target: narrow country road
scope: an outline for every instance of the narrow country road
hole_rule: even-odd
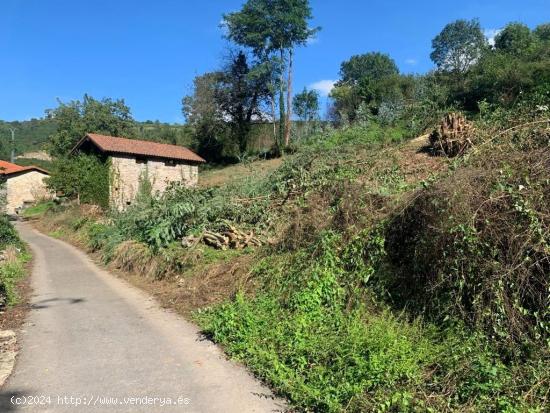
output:
[[[0,411],[62,412],[66,411],[157,412],[171,411],[194,412],[261,412],[284,411],[284,402],[271,396],[271,392],[249,375],[245,369],[227,360],[216,346],[201,337],[196,327],[170,312],[162,309],[147,295],[97,267],[84,253],[69,245],[36,232],[27,224],[19,223],[17,227],[22,237],[31,247],[34,257],[32,310],[21,335],[22,349],[15,366],[14,372],[0,392]]]

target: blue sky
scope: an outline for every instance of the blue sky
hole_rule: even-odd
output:
[[[194,76],[217,68],[227,45],[219,26],[222,13],[239,9],[244,0],[86,0],[0,0],[0,120],[21,120],[43,116],[45,109],[55,107],[57,98],[66,101],[81,98],[85,92],[97,98],[105,97],[124,98],[138,120],[157,119],[168,122],[182,122],[181,99],[190,89]],[[463,0],[459,3],[436,0],[399,1],[395,0],[351,1],[311,0],[314,16],[313,25],[323,27],[317,38],[307,46],[298,50],[296,55],[295,90],[300,90],[305,86],[314,86],[326,93],[331,81],[337,80],[340,63],[352,55],[372,51],[380,51],[391,54],[403,72],[425,72],[432,67],[429,57],[431,40],[447,23],[459,18],[479,18],[483,27],[489,31],[494,31],[510,21],[521,21],[532,27],[550,20],[550,0]]]

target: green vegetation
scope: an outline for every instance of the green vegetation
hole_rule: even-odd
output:
[[[25,264],[29,261],[30,256],[25,250],[25,248],[16,231],[6,216],[0,216],[0,251],[1,256],[0,267],[0,309],[17,303],[18,299],[16,286],[18,281],[26,274]]]
[[[51,175],[46,180],[48,187],[52,190],[68,198],[76,198],[79,202],[95,204],[105,208],[109,208],[110,173],[109,160],[93,155],[80,154],[76,156],[65,158],[59,158],[53,163],[50,171]]]
[[[520,104],[509,111],[487,105],[476,123],[476,150],[452,162],[406,151],[411,144],[403,140],[403,131],[374,123],[321,134],[299,145],[277,170],[266,176],[245,178],[218,188],[188,189],[176,185],[159,199],[143,196],[138,205],[106,218],[71,210],[57,231],[63,237],[74,232],[91,249],[100,252],[106,263],[155,278],[189,281],[198,267],[236,260],[247,254],[256,259],[239,293],[212,307],[198,307],[195,316],[208,335],[289,399],[296,409],[314,411],[393,411],[408,412],[470,411],[543,412],[547,401],[550,324],[548,288],[550,225],[547,219],[550,191],[547,172],[550,162],[546,138],[547,120],[533,102]],[[222,231],[228,224],[257,231],[270,241],[262,249],[230,252],[181,246],[180,239],[206,231]],[[431,173],[432,161],[438,161],[440,174]],[[56,213],[46,220],[55,221]]]
[[[21,247],[22,245],[18,233],[8,219],[7,216],[4,215],[0,217],[0,249],[4,249],[9,245],[13,245],[17,247]]]
[[[273,118],[275,122],[275,90],[278,89],[279,97],[279,130],[275,142],[275,151],[279,153],[290,144],[292,109],[292,86],[294,51],[296,47],[305,45],[321,28],[309,28],[309,22],[312,18],[312,11],[308,0],[250,0],[245,3],[240,11],[227,14],[222,17],[227,28],[227,38],[241,47],[245,47],[250,50],[261,65],[268,68],[271,72],[268,78],[268,90],[272,92],[271,101]],[[283,75],[286,70],[287,76],[286,82]],[[284,95],[287,91],[286,102]]]
[[[50,137],[55,131],[57,126],[53,120],[47,119],[32,119],[28,121],[21,121],[7,122],[0,120],[0,159],[9,160],[11,151],[11,137],[10,128],[15,128],[15,154],[20,155],[27,152],[34,152],[42,150],[47,143]]]
[[[55,207],[55,203],[52,201],[43,201],[45,202],[40,202],[36,204],[26,208],[22,212],[22,216],[26,218],[37,218],[43,216],[47,212]]]
[[[114,101],[108,98],[99,101],[88,95],[84,95],[83,100],[64,103],[60,101],[58,107],[47,111],[47,116],[58,124],[57,131],[50,137],[49,146],[49,152],[53,155],[59,157],[67,156],[72,148],[88,133],[93,132],[107,135],[132,137],[134,123],[128,106],[126,106],[123,99]]]
[[[332,115],[334,121],[343,124],[363,122],[375,119],[379,122],[407,127],[411,137],[423,133],[441,117],[442,113],[452,108],[464,110],[472,115],[481,113],[480,103],[485,102],[505,107],[509,107],[532,95],[547,96],[548,90],[550,61],[549,57],[550,43],[544,35],[544,24],[532,31],[521,23],[508,24],[495,40],[495,47],[489,47],[478,21],[457,20],[445,26],[439,35],[433,39],[431,56],[438,70],[417,76],[399,74],[396,64],[390,56],[375,52],[353,57],[341,64],[340,79],[331,93],[334,103]]]
[[[52,235],[70,239],[97,253],[105,263],[165,286],[172,284],[171,306],[191,298],[195,317],[208,336],[284,396],[297,410],[323,412],[545,412],[549,403],[550,372],[550,184],[549,115],[550,31],[547,24],[531,30],[519,23],[510,23],[490,47],[477,20],[450,22],[432,42],[435,71],[420,76],[402,75],[391,57],[377,51],[354,56],[341,64],[341,77],[333,91],[332,123],[311,130],[301,140],[290,125],[293,50],[316,32],[307,25],[312,13],[307,1],[248,0],[240,11],[224,16],[229,39],[246,50],[236,52],[222,70],[197,76],[192,96],[184,98],[184,110],[197,149],[218,162],[253,154],[251,142],[255,132],[272,136],[275,147],[263,155],[284,156],[281,165],[269,173],[245,176],[216,187],[189,188],[176,184],[157,197],[143,179],[136,202],[123,212],[102,210],[96,206],[40,205],[30,214],[45,214],[43,225]],[[85,99],[84,103],[59,106],[58,115],[65,120],[57,132],[63,153],[91,122],[96,129],[133,125],[123,101]],[[49,185],[85,202],[102,203],[106,179],[97,159],[82,157],[57,165]],[[207,233],[232,234],[240,232],[255,236],[261,246],[217,251],[207,241]],[[465,127],[426,136],[450,109],[461,114]],[[315,116],[314,96],[305,91],[295,99],[295,108],[305,123]],[[436,135],[465,145],[447,158],[436,145]],[[278,122],[254,125],[253,113],[262,114],[264,104]],[[210,298],[195,299],[204,290]]]

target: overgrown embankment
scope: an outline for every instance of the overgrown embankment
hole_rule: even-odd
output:
[[[26,273],[25,264],[29,261],[30,257],[26,249],[17,232],[6,216],[0,216],[0,310],[4,311],[8,308],[18,303],[20,299],[17,286]]]
[[[550,171],[549,126],[546,114],[520,106],[512,112],[493,111],[478,119],[465,156],[452,159],[431,156],[421,147],[428,139],[402,143],[382,139],[367,127],[332,132],[310,141],[265,178],[251,177],[216,188],[193,190],[176,187],[158,199],[146,197],[124,214],[105,215],[94,209],[84,214],[75,209],[49,213],[45,222],[58,236],[72,234],[111,265],[160,281],[147,284],[151,289],[172,287],[167,303],[177,306],[190,298],[196,319],[209,336],[289,399],[296,408],[305,411],[395,411],[403,412],[446,411],[543,412],[549,401],[550,281]],[[264,245],[256,249],[218,251],[199,243],[181,245],[181,238],[199,239],[203,231],[223,231],[228,224],[256,233]],[[215,299],[195,299],[208,295],[209,288]]]
[[[28,272],[27,262],[31,259],[17,232],[6,216],[2,215],[0,219],[0,386],[2,386],[11,373],[14,365],[18,349],[15,329],[19,329],[23,324],[28,308],[27,299],[30,288],[28,282],[25,278]]]

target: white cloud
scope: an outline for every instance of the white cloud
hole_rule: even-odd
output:
[[[219,23],[218,26],[218,27],[221,31],[223,36],[229,35],[228,34],[228,28],[226,20],[222,18]]]
[[[488,42],[491,46],[494,46],[495,42],[495,37],[503,30],[501,29],[485,29],[484,32],[485,37],[487,38]]]
[[[418,63],[416,59],[410,58],[405,60],[405,63],[409,65],[416,65]]]
[[[307,45],[312,45],[318,43],[319,41],[318,37],[314,36],[310,37],[309,37],[306,42]]]
[[[309,86],[310,89],[314,89],[318,91],[322,96],[328,96],[332,89],[333,89],[336,82],[335,80],[321,80],[319,81],[314,83]]]

